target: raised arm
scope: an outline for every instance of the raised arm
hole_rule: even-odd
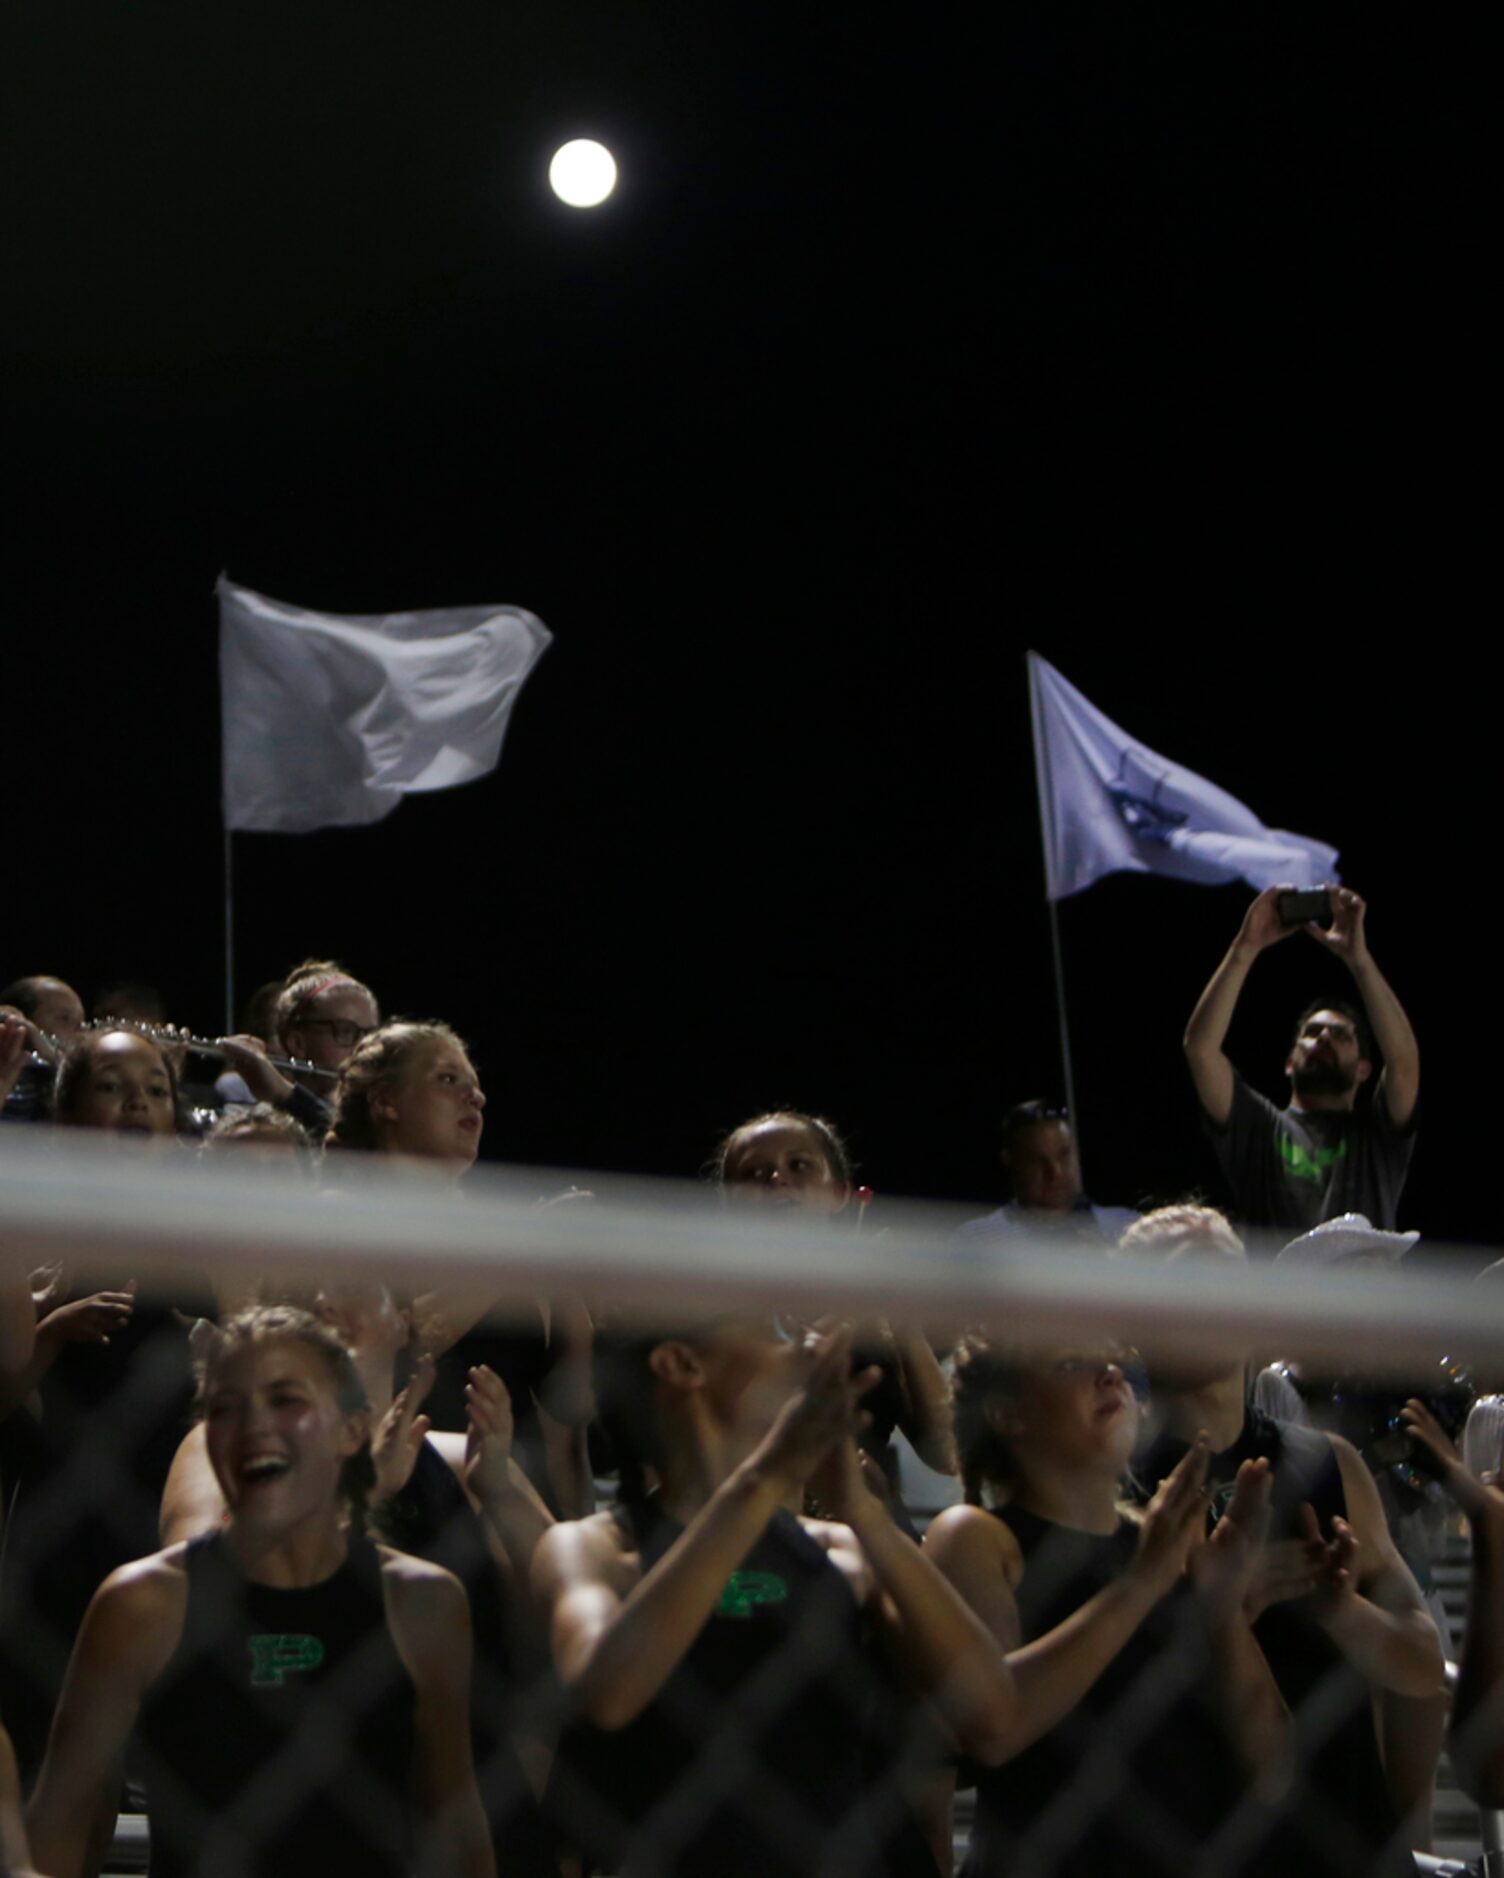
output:
[[[1370,955],[1365,934],[1366,903],[1355,891],[1336,887],[1332,891],[1333,924],[1329,928],[1309,927],[1310,935],[1341,960],[1351,971],[1385,1066],[1377,1090],[1397,1131],[1409,1128],[1419,1093],[1420,1065],[1418,1041],[1402,1005]]]
[[[1015,1591],[1023,1566],[1011,1533],[993,1516],[974,1506],[949,1508],[933,1521],[925,1542],[928,1554],[1005,1651],[1014,1689],[1008,1722],[984,1758],[995,1764],[1011,1759],[1056,1727],[1076,1706],[1180,1576],[1204,1515],[1205,1503],[1199,1492],[1207,1470],[1208,1448],[1203,1437],[1159,1487],[1144,1516],[1136,1556],[1127,1570],[1044,1636],[1023,1643]]]
[[[779,1508],[798,1496],[806,1480],[834,1443],[855,1431],[857,1398],[876,1376],[850,1380],[851,1338],[847,1332],[827,1341],[804,1384],[751,1456],[724,1481],[661,1559],[635,1583],[607,1516],[558,1524],[542,1536],[535,1553],[533,1583],[536,1601],[549,1616],[554,1666],[585,1720],[606,1731],[624,1728],[655,1698],[689,1650],[717,1604],[726,1584]]]
[[[128,1325],[135,1301],[135,1280],[131,1280],[125,1290],[104,1292],[53,1307],[35,1325],[29,1356],[22,1368],[13,1372],[8,1365],[0,1365],[0,1418],[6,1414],[34,1390],[54,1364],[66,1343],[75,1342],[103,1345]]]
[[[588,1430],[597,1410],[592,1380],[594,1329],[589,1309],[582,1300],[565,1294],[551,1299],[550,1346],[556,1357],[537,1394],[538,1417],[550,1494],[562,1517],[584,1518],[594,1511],[594,1484],[589,1461]]]
[[[1449,1729],[1449,1754],[1461,1787],[1479,1806],[1493,1810],[1504,1805],[1504,1490],[1494,1469],[1476,1478],[1463,1463],[1449,1439],[1422,1402],[1412,1399],[1404,1409],[1404,1420],[1448,1494],[1469,1518],[1472,1561],[1466,1632]]]
[[[1246,1602],[1259,1566],[1268,1526],[1273,1479],[1267,1460],[1248,1460],[1240,1466],[1230,1502],[1208,1538],[1193,1551],[1188,1568],[1197,1595],[1223,1709],[1225,1727],[1248,1776],[1272,1790],[1288,1778],[1291,1716],[1252,1629]]]
[[[1437,1696],[1444,1688],[1445,1662],[1440,1639],[1413,1577],[1393,1544],[1374,1483],[1360,1455],[1341,1437],[1332,1436],[1348,1507],[1348,1518],[1335,1520],[1332,1538],[1324,1540],[1313,1510],[1303,1509],[1309,1553],[1319,1569],[1314,1614],[1352,1664],[1378,1688],[1413,1697]]]
[[[957,1471],[953,1432],[950,1386],[926,1334],[903,1321],[891,1324],[891,1337],[901,1367],[908,1412],[901,1425],[920,1459],[934,1471],[953,1476]]]
[[[544,1533],[555,1523],[551,1513],[511,1456],[513,1420],[510,1398],[504,1382],[486,1365],[471,1368],[465,1392],[468,1423],[461,1477],[474,1504],[496,1537],[524,1600],[527,1596],[533,1556]]]
[[[1259,894],[1250,905],[1235,940],[1204,989],[1192,1013],[1183,1038],[1184,1051],[1200,1104],[1211,1122],[1218,1128],[1226,1127],[1233,1107],[1235,1070],[1223,1047],[1247,975],[1260,953],[1298,930],[1280,919],[1275,905],[1283,887],[1270,887]]]
[[[930,1698],[964,1754],[993,1765],[1006,1756],[1018,1699],[1003,1645],[933,1562],[895,1523],[886,1506],[866,1485],[855,1441],[847,1441],[814,1484],[820,1498],[844,1524],[824,1530],[856,1541],[878,1595],[877,1612],[894,1655],[922,1694]]]

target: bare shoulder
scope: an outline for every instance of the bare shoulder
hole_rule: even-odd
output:
[[[876,1580],[859,1539],[851,1527],[841,1522],[803,1517],[800,1522],[806,1533],[827,1555],[832,1563],[847,1579],[859,1603],[866,1603],[876,1590]]]
[[[1362,1456],[1348,1439],[1332,1432],[1328,1436],[1337,1462],[1350,1522],[1361,1539],[1366,1535],[1363,1529],[1370,1521],[1370,1514],[1376,1510],[1383,1525],[1382,1510],[1372,1476]]]
[[[379,1546],[384,1605],[391,1637],[409,1674],[420,1687],[433,1687],[450,1679],[450,1673],[469,1672],[471,1631],[468,1598],[458,1579],[446,1569],[384,1546]]]
[[[1345,1484],[1350,1474],[1355,1470],[1361,1469],[1366,1477],[1367,1467],[1358,1451],[1346,1437],[1334,1432],[1328,1432],[1327,1437],[1335,1454]]]
[[[377,1545],[384,1595],[389,1607],[399,1603],[417,1610],[441,1611],[458,1603],[462,1608],[467,1602],[463,1587],[453,1573],[444,1567],[384,1545]]]
[[[176,1544],[117,1568],[101,1584],[94,1600],[113,1609],[144,1617],[157,1610],[168,1610],[185,1602],[187,1593],[186,1559],[188,1548],[186,1542]]]
[[[548,1598],[579,1583],[600,1583],[624,1598],[641,1578],[641,1558],[634,1540],[614,1513],[606,1509],[577,1520],[559,1521],[542,1533],[533,1558],[533,1588]]]
[[[925,1540],[925,1549],[942,1569],[960,1563],[991,1564],[1001,1569],[1010,1586],[1016,1586],[1023,1575],[1024,1559],[1016,1537],[1006,1522],[981,1507],[964,1503],[944,1509],[931,1522]]]
[[[187,1603],[186,1545],[179,1544],[119,1567],[102,1582],[91,1602],[81,1634],[80,1650],[95,1660],[144,1682],[155,1677],[167,1664],[180,1639]]]
[[[1398,1566],[1410,1577],[1395,1547],[1373,1477],[1361,1454],[1348,1440],[1332,1433],[1330,1439],[1337,1461],[1346,1504],[1346,1516],[1359,1548],[1361,1577],[1380,1567],[1388,1571]]]

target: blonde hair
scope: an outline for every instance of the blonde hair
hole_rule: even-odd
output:
[[[311,1145],[308,1133],[293,1116],[267,1102],[259,1102],[249,1107],[227,1109],[220,1114],[203,1138],[200,1150],[201,1155],[213,1152],[227,1145],[241,1142],[272,1139],[283,1141],[305,1156]]]
[[[372,1099],[378,1090],[397,1082],[424,1053],[444,1044],[465,1052],[466,1044],[450,1026],[439,1021],[398,1019],[382,1025],[357,1044],[341,1071],[335,1095],[331,1122],[324,1146],[374,1152],[382,1148],[372,1112]]]
[[[1188,1257],[1210,1253],[1239,1260],[1247,1259],[1244,1245],[1224,1213],[1201,1203],[1181,1202],[1155,1209],[1132,1222],[1112,1250],[1116,1255],[1153,1258],[1163,1263],[1173,1263]]]
[[[965,1504],[984,1506],[984,1488],[999,1488],[1003,1499],[1019,1485],[1020,1468],[1009,1438],[998,1428],[993,1412],[999,1405],[1016,1400],[1035,1355],[1022,1343],[993,1337],[981,1329],[964,1334],[954,1353],[952,1391],[954,1433]],[[1120,1517],[1137,1523],[1142,1514],[1125,1489],[1133,1485],[1131,1468],[1123,1478],[1115,1504]]]

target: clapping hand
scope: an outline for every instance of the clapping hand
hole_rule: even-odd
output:
[[[785,1404],[761,1446],[761,1456],[769,1471],[790,1494],[800,1491],[839,1442],[852,1440],[864,1424],[859,1400],[880,1381],[880,1371],[873,1366],[851,1377],[852,1332],[847,1326],[824,1338],[812,1336],[806,1345],[813,1359],[801,1389]],[[838,1497],[844,1497],[846,1483],[838,1484]]]
[[[1411,1437],[1421,1451],[1420,1458],[1475,1528],[1485,1522],[1499,1535],[1504,1537],[1504,1484],[1496,1467],[1475,1476],[1462,1460],[1456,1448],[1424,1403],[1418,1399],[1407,1400],[1401,1416]]]
[[[417,1412],[432,1387],[435,1376],[435,1363],[430,1355],[419,1359],[405,1388],[398,1393],[376,1427],[371,1445],[376,1484],[373,1499],[380,1500],[394,1496],[406,1486],[431,1426],[430,1418]]]
[[[1267,1459],[1245,1460],[1238,1470],[1231,1499],[1206,1541],[1193,1547],[1186,1567],[1202,1604],[1215,1621],[1227,1622],[1244,1611],[1263,1557],[1274,1478]]]
[[[28,1284],[35,1314],[39,1322],[68,1290],[68,1277],[65,1265],[60,1261],[35,1268],[29,1275]]]
[[[59,1305],[48,1311],[38,1324],[38,1337],[55,1343],[75,1342],[108,1345],[113,1336],[126,1328],[132,1315],[135,1301],[136,1281],[131,1280],[122,1291],[105,1291]]]
[[[1308,1501],[1300,1508],[1306,1554],[1313,1576],[1314,1613],[1320,1622],[1330,1624],[1350,1607],[1357,1594],[1357,1539],[1349,1523],[1340,1516],[1334,1516],[1331,1523],[1332,1539],[1324,1540],[1315,1508]]]
[[[1304,1539],[1287,1539],[1264,1543],[1259,1547],[1244,1599],[1244,1610],[1249,1622],[1254,1622],[1272,1605],[1311,1596],[1317,1588],[1317,1573]]]
[[[1203,1534],[1207,1507],[1205,1485],[1210,1453],[1209,1437],[1203,1431],[1170,1473],[1159,1484],[1145,1511],[1139,1527],[1137,1551],[1130,1570],[1150,1584],[1157,1597],[1165,1595],[1185,1571],[1192,1547],[1197,1544]]]
[[[501,1495],[511,1487],[510,1456],[514,1432],[514,1419],[510,1395],[503,1381],[487,1365],[472,1366],[465,1390],[468,1426],[465,1454],[465,1482],[474,1496],[482,1504]]]

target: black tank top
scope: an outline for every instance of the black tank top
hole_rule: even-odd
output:
[[[181,1639],[167,1667],[142,1701],[135,1737],[149,1806],[152,1878],[330,1878],[330,1874],[360,1873],[362,1878],[402,1878],[410,1866],[415,1691],[386,1626],[379,1557],[369,1542],[351,1539],[347,1560],[330,1578],[308,1588],[278,1589],[252,1583],[237,1573],[215,1533],[186,1548],[187,1602]]]
[[[1411,1878],[1415,1863],[1405,1847],[1394,1844],[1397,1822],[1380,1758],[1371,1685],[1354,1669],[1314,1617],[1306,1600],[1270,1606],[1253,1630],[1290,1712],[1294,1728],[1295,1782],[1271,1822],[1260,1852],[1237,1868],[1251,1872],[1277,1871],[1284,1878]],[[1335,1449],[1327,1434],[1271,1418],[1249,1405],[1241,1435],[1233,1447],[1213,1457],[1211,1479],[1224,1499],[1243,1459],[1266,1458],[1274,1475],[1269,1536],[1272,1541],[1304,1537],[1300,1507],[1309,1501],[1328,1539],[1334,1517],[1346,1515],[1346,1499]],[[1183,1442],[1162,1435],[1135,1468],[1147,1494],[1170,1471],[1187,1449]]]
[[[426,1439],[420,1447],[409,1482],[380,1509],[382,1531],[396,1547],[449,1569],[463,1585],[470,1603],[474,1648],[471,1700],[472,1739],[477,1783],[491,1830],[499,1870],[511,1878],[557,1878],[558,1864],[553,1837],[515,1749],[513,1732],[517,1691],[502,1583],[482,1525],[455,1473],[434,1444]]]
[[[1004,1766],[977,1773],[977,1824],[962,1878],[1188,1878],[1222,1871],[1197,1860],[1237,1805],[1244,1785],[1222,1715],[1192,1594],[1184,1584],[1159,1601],[1073,1711],[1056,1727]],[[1137,1530],[1125,1520],[1111,1536],[1059,1527],[1017,1506],[993,1510],[1016,1536],[1026,1565],[1016,1594],[1025,1644],[1048,1633],[1123,1573],[1136,1552]]]
[[[728,1582],[718,1607],[652,1704],[623,1730],[607,1733],[579,1723],[566,1731],[551,1783],[550,1804],[567,1837],[605,1868],[629,1878],[866,1878],[882,1869],[868,1826],[862,1780],[860,1719],[871,1681],[863,1643],[864,1620],[845,1577],[792,1515],[780,1511]],[[634,1505],[617,1511],[634,1536],[645,1576],[685,1529],[649,1506]]]
[[[469,1598],[477,1662],[484,1661],[505,1677],[511,1672],[501,1583],[480,1520],[452,1468],[432,1441],[426,1440],[420,1445],[409,1481],[373,1514],[373,1521],[394,1547],[447,1568],[460,1580]]]

